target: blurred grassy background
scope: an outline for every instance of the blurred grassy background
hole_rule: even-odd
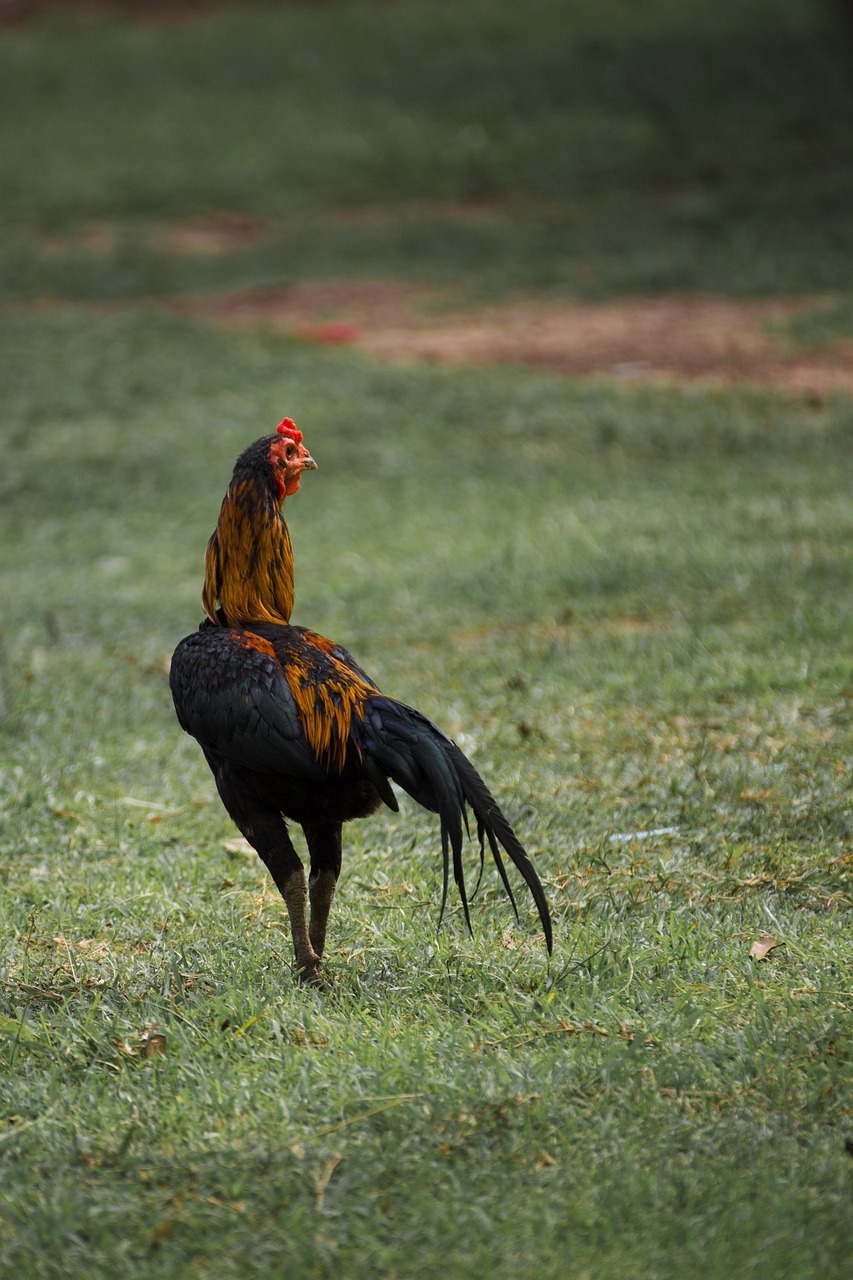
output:
[[[851,1264],[851,585],[851,399],[746,386],[654,386],[512,368],[386,367],[357,354],[263,332],[228,331],[167,311],[161,301],[212,290],[362,276],[439,284],[448,303],[511,293],[582,297],[675,290],[816,297],[779,335],[791,343],[836,344],[851,328],[851,51],[836,11],[802,0],[686,6],[667,1],[212,6],[187,22],[55,9],[0,33],[1,260],[0,701],[0,1273],[19,1276],[357,1276],[624,1277],[848,1276]],[[288,412],[321,463],[287,507],[297,558],[297,618],[349,645],[372,675],[456,735],[493,787],[542,872],[558,926],[551,968],[524,905],[519,928],[487,875],[469,941],[455,909],[436,936],[439,872],[434,821],[410,806],[351,829],[330,934],[326,994],[294,988],[282,912],[259,861],[240,852],[196,745],[178,731],[165,682],[170,650],[198,622],[202,555],[235,454]],[[196,220],[221,232],[212,250],[175,233]],[[749,948],[765,932],[778,944],[759,962]]]
[[[419,0],[402,4],[294,4],[214,8],[200,20],[127,23],[98,11],[74,20],[73,6],[4,32],[0,47],[0,113],[8,125],[0,141],[2,277],[11,293],[114,297],[346,275],[394,275],[499,292],[523,288],[598,295],[621,291],[701,290],[746,295],[850,290],[853,255],[853,38],[838,6],[818,0],[725,0],[696,7],[669,0],[532,0],[523,6],[503,0]],[[240,251],[216,256],[176,255],[165,248],[162,222],[225,211],[259,219],[259,237]]]

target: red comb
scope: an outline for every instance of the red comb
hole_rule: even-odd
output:
[[[279,434],[286,436],[292,439],[297,443],[301,442],[303,437],[303,433],[297,429],[294,421],[290,418],[285,418],[278,425],[276,429]]]

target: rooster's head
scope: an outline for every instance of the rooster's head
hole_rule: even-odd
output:
[[[297,429],[292,419],[286,417],[278,426],[276,436],[271,437],[267,452],[267,457],[275,478],[276,490],[281,501],[298,490],[302,471],[318,468],[316,463],[302,442],[302,432]]]
[[[262,437],[253,442],[237,459],[232,480],[232,487],[240,487],[241,483],[248,481],[250,485],[261,485],[261,492],[265,489],[281,504],[287,496],[294,494],[299,488],[301,475],[306,470],[317,469],[316,463],[302,442],[302,432],[297,429],[292,419],[286,418],[278,425],[275,434]]]

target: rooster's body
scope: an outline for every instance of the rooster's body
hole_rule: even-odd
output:
[[[266,864],[288,908],[298,970],[305,980],[315,980],[324,947],[327,919],[341,865],[342,823],[374,812],[383,803],[398,808],[389,778],[425,807],[439,813],[444,861],[444,906],[450,857],[467,920],[468,910],[461,856],[467,804],[476,818],[482,858],[487,840],[508,893],[513,898],[499,849],[503,847],[531,890],[551,949],[551,923],[543,889],[527,855],[477,772],[456,745],[420,713],[383,694],[344,648],[307,629],[288,624],[293,601],[293,561],[289,535],[280,510],[285,497],[298,489],[300,472],[315,465],[288,419],[276,435],[257,440],[238,460],[207,554],[203,601],[208,620],[178,645],[172,660],[170,682],[179,722],[201,745],[227,812]],[[307,896],[303,866],[291,842],[285,818],[302,826],[311,861]]]

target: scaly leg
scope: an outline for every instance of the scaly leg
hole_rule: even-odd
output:
[[[306,899],[306,887],[304,871],[300,865],[299,871],[291,871],[281,883],[270,866],[274,879],[284,899],[288,912],[293,940],[298,976],[302,982],[318,982],[320,961],[323,948],[318,949],[312,945],[307,926]]]
[[[341,867],[342,849],[342,827],[340,822],[320,825],[303,827],[310,855],[310,874],[309,881],[310,915],[309,937],[311,946],[318,957],[323,956],[328,918]]]
[[[284,819],[278,810],[265,804],[246,789],[231,784],[230,774],[211,763],[218,789],[229,815],[266,865],[286,905],[292,934],[298,976],[304,982],[317,982],[320,957],[310,941],[307,923],[305,872],[290,839]]]

